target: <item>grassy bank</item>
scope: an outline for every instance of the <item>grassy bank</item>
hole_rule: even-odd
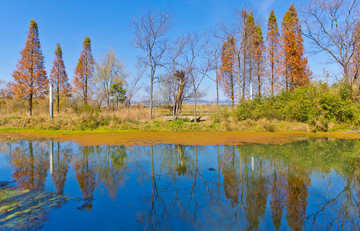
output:
[[[199,105],[197,115],[210,117],[206,121],[195,123],[187,119],[172,121],[166,121],[164,117],[171,116],[170,110],[161,106],[154,108],[153,119],[149,120],[148,109],[139,104],[129,108],[123,107],[117,109],[93,107],[80,107],[76,105],[70,106],[63,103],[63,112],[55,113],[53,119],[48,119],[48,106],[45,99],[36,103],[34,115],[30,118],[25,114],[26,102],[6,101],[1,105],[0,130],[23,129],[41,131],[45,132],[56,131],[69,133],[94,132],[98,133],[124,131],[204,131],[244,131],[267,132],[287,131],[302,132],[318,132],[357,131],[360,127],[360,104],[357,96],[352,94],[350,89],[345,86],[341,85],[331,87],[324,83],[315,83],[305,87],[300,87],[291,92],[287,91],[280,93],[273,97],[267,96],[250,100],[244,100],[233,108],[226,106],[219,106],[218,110],[215,105]],[[193,105],[183,105],[182,115],[193,116]]]

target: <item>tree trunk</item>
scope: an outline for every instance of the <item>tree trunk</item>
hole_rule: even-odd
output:
[[[152,66],[151,71],[151,79],[150,94],[150,110],[149,115],[150,113],[150,119],[152,119],[153,113],[153,87],[154,75],[154,71]]]
[[[194,88],[194,122],[197,122],[196,117],[196,104],[197,106],[196,97],[196,91]]]
[[[33,93],[31,92],[29,96],[29,114],[30,118],[32,115],[32,109],[33,97]]]
[[[234,107],[234,81],[233,74],[231,74],[231,95],[232,107]]]
[[[84,98],[84,102],[86,106],[87,104],[87,81],[88,83],[87,79],[87,75],[85,78],[85,85]]]
[[[217,67],[216,70],[216,92],[217,96],[216,101],[216,119],[218,119],[218,115],[219,99],[219,87],[218,80]]]
[[[59,115],[59,109],[60,101],[60,97],[59,86],[57,86],[57,97],[56,95],[57,99],[57,112]]]
[[[274,96],[274,67],[275,69],[274,61],[274,57],[275,59],[274,55],[272,55],[273,57],[272,56],[271,69],[271,96]],[[287,85],[286,88],[287,90]]]
[[[243,82],[242,95],[242,99],[246,98],[245,97],[245,93],[246,81],[246,50],[244,46],[243,50],[244,48],[243,53]]]
[[[238,55],[238,99],[240,104],[241,101],[241,70],[240,72],[241,66],[241,61],[240,52],[239,50],[237,57]]]

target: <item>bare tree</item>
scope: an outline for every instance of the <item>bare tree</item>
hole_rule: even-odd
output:
[[[153,87],[155,76],[156,70],[161,64],[161,62],[166,50],[166,39],[164,38],[169,29],[171,25],[170,20],[172,14],[165,11],[158,11],[153,13],[149,7],[146,11],[142,12],[141,16],[133,20],[133,25],[135,29],[135,38],[134,43],[136,47],[140,49],[145,53],[144,57],[144,61],[150,68],[150,118],[152,118],[153,102]]]
[[[220,64],[220,60],[222,49],[222,47],[221,40],[219,40],[215,38],[215,41],[210,46],[210,52],[209,56],[211,60],[210,65],[211,63],[211,69],[215,74],[215,79],[208,76],[209,78],[210,79],[216,83],[216,119],[218,115],[219,99],[219,74]]]
[[[186,76],[180,74],[176,71],[176,67],[180,65],[179,64],[178,60],[185,46],[188,42],[188,37],[184,36],[179,36],[177,40],[175,42],[172,48],[171,61],[172,84],[173,90],[173,106],[172,110],[174,120],[175,118],[175,114],[179,113],[181,110],[181,102],[180,102],[183,91],[186,84],[186,80],[187,80]],[[175,92],[178,90],[178,93]]]
[[[133,100],[135,96],[135,93],[139,91],[140,90],[142,86],[138,84],[142,78],[146,70],[145,66],[143,64],[140,59],[139,59],[136,64],[136,73],[129,76],[131,79],[126,82],[127,90],[127,95],[126,106],[129,107],[130,107]]]
[[[356,76],[350,76],[350,70],[351,62],[355,49],[355,45],[359,39],[359,36],[354,36],[355,29],[358,21],[359,21],[359,4],[358,0],[313,0],[310,4],[304,11],[306,17],[304,21],[305,30],[304,35],[312,41],[316,48],[315,52],[326,52],[331,56],[333,60],[341,66],[343,70],[343,79],[349,84],[353,84],[354,78]]]
[[[194,122],[198,121],[197,120],[197,113],[196,109],[197,105],[197,98],[199,95],[199,87],[203,80],[207,75],[211,68],[210,59],[206,55],[205,49],[207,48],[207,43],[205,35],[200,35],[194,32],[189,35],[189,41],[187,45],[184,50],[184,54],[187,72],[188,72],[193,90],[194,102]]]
[[[103,100],[107,101],[106,102],[107,106],[110,106],[110,96],[111,98],[110,89],[113,84],[125,81],[126,74],[124,72],[123,64],[116,58],[115,53],[113,49],[109,49],[106,54],[105,58],[99,63],[96,63],[95,68],[95,76],[94,81],[98,92],[98,96],[100,101],[100,105]]]

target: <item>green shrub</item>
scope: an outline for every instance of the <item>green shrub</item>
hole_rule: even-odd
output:
[[[250,119],[253,120],[267,119],[271,120],[275,119],[280,120],[302,122],[310,124],[316,130],[328,130],[329,123],[340,124],[359,125],[359,107],[356,102],[351,99],[351,92],[347,85],[341,84],[330,87],[327,83],[314,83],[307,86],[299,87],[292,91],[284,91],[273,97],[266,96],[252,100],[245,100],[237,106],[233,113],[234,118],[239,121]]]

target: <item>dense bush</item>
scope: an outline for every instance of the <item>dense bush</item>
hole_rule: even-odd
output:
[[[357,102],[351,99],[348,88],[342,84],[330,87],[327,83],[314,83],[307,86],[297,88],[293,91],[284,91],[274,97],[267,97],[257,98],[253,100],[246,100],[239,104],[234,111],[234,117],[238,120],[243,120],[250,119],[254,120],[265,119],[273,119],[308,123],[313,126],[316,130],[328,130],[330,123],[337,125],[342,124],[358,126],[360,118],[359,115],[360,110]]]

